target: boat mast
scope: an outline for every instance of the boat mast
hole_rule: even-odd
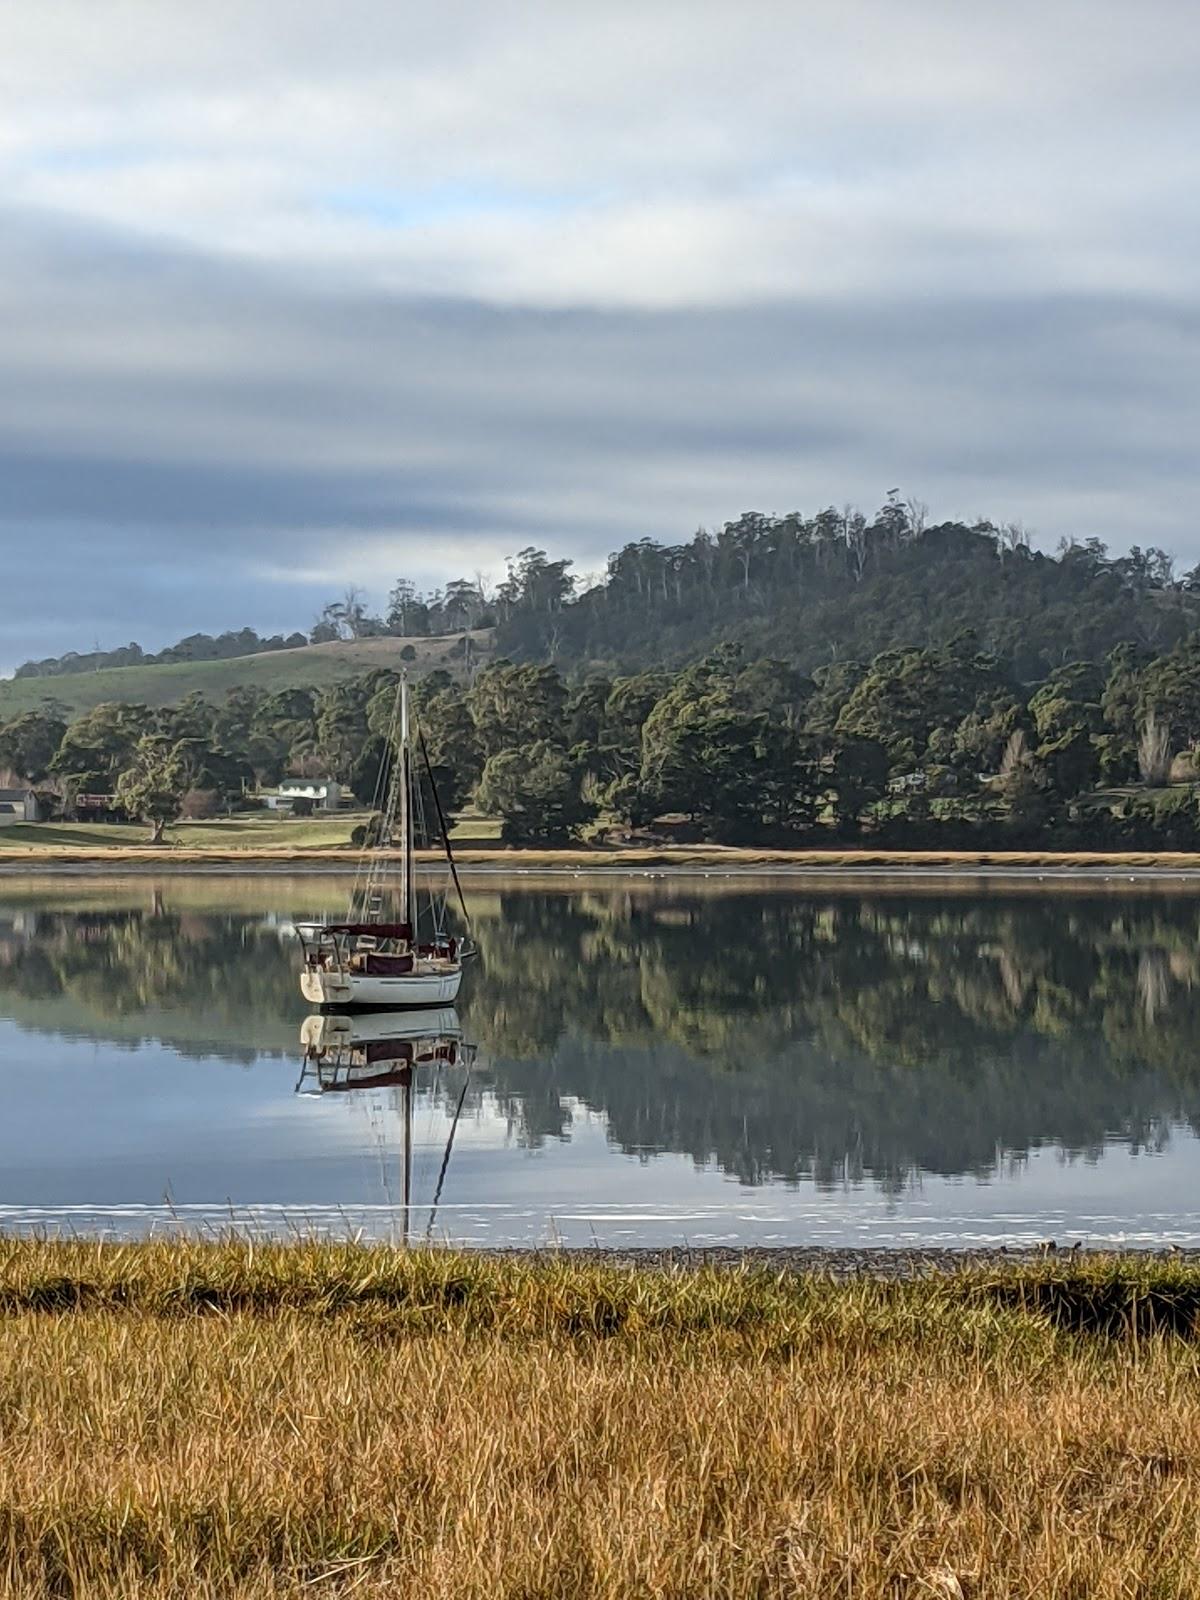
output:
[[[411,1204],[413,1111],[413,1076],[414,1068],[410,1065],[405,1069],[403,1077],[403,1129],[404,1137],[403,1160],[403,1209],[402,1242],[406,1247],[409,1243]]]
[[[408,677],[405,671],[401,678],[400,737],[401,771],[400,778],[401,832],[402,846],[401,895],[403,907],[403,920],[409,924],[411,942],[417,943],[417,899],[413,851],[413,818],[412,789],[414,768],[412,760]]]

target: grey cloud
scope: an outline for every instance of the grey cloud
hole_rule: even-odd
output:
[[[1169,546],[1190,563],[1200,555],[1191,519],[1200,307],[1177,298],[1069,293],[876,296],[858,303],[782,302],[741,308],[549,311],[387,294],[333,277],[240,264],[15,212],[5,218],[0,294],[23,309],[0,368],[0,537],[5,549],[0,661],[135,637],[151,648],[193,628],[304,626],[332,584],[359,578],[381,598],[389,578],[405,570],[429,582],[488,565],[530,541],[574,557],[585,571],[630,537],[678,538],[746,509],[807,509],[848,498],[872,507],[894,483],[928,501],[935,516],[987,514],[1021,520],[1051,542],[1063,533]]]

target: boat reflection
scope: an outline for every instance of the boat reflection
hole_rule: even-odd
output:
[[[300,1038],[305,1055],[298,1092],[320,1093],[409,1083],[414,1066],[454,1066],[469,1053],[473,1057],[475,1048],[466,1044],[457,1012],[451,1007],[371,1013],[314,1013],[303,1020]]]
[[[425,1230],[426,1240],[431,1237],[478,1048],[464,1039],[459,1017],[452,1006],[426,1009],[368,1013],[314,1013],[305,1018],[299,1031],[304,1060],[295,1092],[310,1095],[397,1088],[401,1091],[403,1199],[402,1204],[402,1241],[408,1243],[413,1215],[413,1103],[416,1074],[427,1069],[429,1094],[434,1095],[450,1072],[461,1073]]]

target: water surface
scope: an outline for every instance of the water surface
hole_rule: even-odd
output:
[[[1184,889],[1046,891],[1033,884],[875,886],[676,878],[526,885],[488,880],[473,895],[482,956],[465,981],[457,1017],[476,1058],[417,1068],[412,1084],[412,1213],[403,1216],[403,1088],[393,1085],[337,1094],[298,1093],[303,1018],[292,920],[342,912],[346,886],[333,879],[1,880],[0,879],[0,1225],[130,1233],[174,1225],[352,1230],[479,1243],[755,1243],[889,1245],[1057,1240],[1200,1243],[1200,1060],[1200,897]],[[455,1133],[436,1217],[429,1214],[452,1125]]]

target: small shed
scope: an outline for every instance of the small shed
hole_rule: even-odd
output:
[[[25,822],[36,822],[41,820],[41,812],[36,793],[30,788],[2,788],[0,792],[0,827],[9,826]]]

